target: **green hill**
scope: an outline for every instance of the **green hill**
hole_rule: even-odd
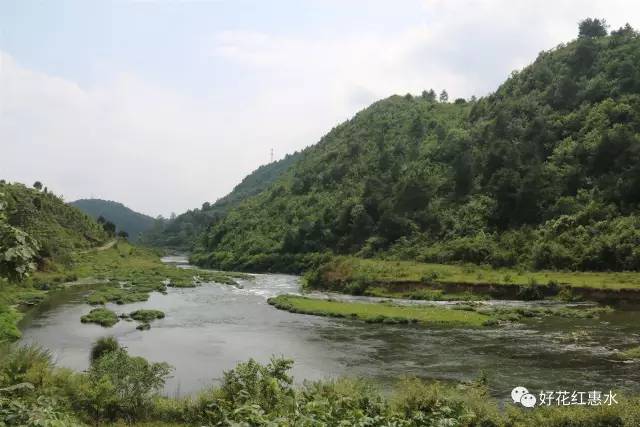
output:
[[[142,242],[153,246],[166,247],[181,250],[192,250],[198,243],[200,238],[209,226],[223,218],[228,210],[236,206],[244,200],[258,194],[267,188],[299,159],[301,153],[287,154],[283,159],[261,166],[250,174],[227,195],[219,199],[213,204],[205,202],[200,209],[196,208],[170,219],[158,219],[152,228],[142,236]]]
[[[578,39],[541,53],[531,65],[512,74],[492,95],[479,99],[449,101],[443,95],[438,103],[432,90],[419,96],[394,96],[376,103],[334,129],[302,154],[300,159],[263,192],[240,203],[210,229],[193,259],[200,264],[221,268],[264,270],[300,270],[310,255],[321,252],[378,256],[436,262],[470,262],[504,266],[518,265],[535,268],[594,270],[640,270],[640,37],[629,25],[608,35],[597,21],[584,21]]]
[[[140,234],[152,228],[155,222],[154,218],[134,211],[120,203],[112,201],[97,199],[80,199],[69,204],[81,210],[96,219],[102,217],[115,224],[117,231],[123,231],[127,232],[131,241],[136,242]]]
[[[86,249],[96,246],[109,238],[102,226],[77,208],[65,204],[63,200],[38,183],[37,188],[29,188],[22,184],[0,181],[0,261],[0,277],[20,278],[37,264],[41,268],[45,268],[49,261],[67,263],[72,253],[78,250]]]

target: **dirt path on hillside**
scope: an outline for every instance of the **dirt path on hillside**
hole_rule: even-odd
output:
[[[101,246],[80,252],[83,253],[89,253],[95,251],[102,251],[107,250],[111,248],[116,244],[118,239],[114,239],[110,241]]]

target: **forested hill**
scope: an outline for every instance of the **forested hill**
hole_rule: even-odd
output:
[[[229,194],[219,199],[214,203],[204,202],[201,209],[196,208],[170,219],[158,218],[152,228],[144,233],[141,240],[145,244],[182,250],[192,250],[209,226],[218,221],[225,215],[227,211],[234,207],[244,200],[258,194],[267,188],[297,161],[301,154],[297,152],[286,155],[283,159],[261,166],[243,179]]]
[[[63,200],[37,182],[32,189],[20,183],[6,183],[3,179],[0,183],[0,278],[19,279],[37,264],[43,269],[49,260],[62,263],[68,262],[73,251],[87,249],[102,243],[110,237],[108,232],[94,220],[77,208],[65,204]]]
[[[122,231],[127,233],[131,242],[136,242],[140,234],[150,229],[154,224],[154,218],[134,211],[120,203],[112,201],[97,199],[81,199],[68,204],[76,207],[96,219],[100,217],[115,224],[117,232]]]
[[[197,263],[220,268],[300,270],[302,255],[328,251],[366,256],[382,255],[423,261],[488,263],[495,266],[518,265],[536,268],[599,270],[640,270],[640,37],[629,25],[609,34],[597,19],[582,21],[578,39],[541,53],[531,65],[511,75],[492,95],[479,99],[450,101],[444,92],[438,101],[431,90],[419,96],[395,96],[376,103],[328,133],[267,190],[235,207],[205,235],[204,248],[192,257]]]

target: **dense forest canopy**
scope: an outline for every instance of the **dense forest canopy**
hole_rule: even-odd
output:
[[[266,190],[242,202],[209,229],[193,259],[200,264],[225,268],[265,269],[301,266],[295,263],[273,263],[279,259],[291,260],[301,255],[324,252],[393,257],[425,261],[489,263],[495,266],[520,265],[536,268],[596,270],[640,270],[640,37],[629,25],[608,34],[604,20],[584,20],[577,39],[540,54],[530,66],[513,73],[492,95],[479,99],[449,101],[446,90],[436,100],[435,91],[426,91],[420,96],[395,96],[379,101],[331,131],[318,144],[302,152],[301,158]]]
[[[132,242],[136,242],[141,234],[154,226],[154,218],[134,211],[120,203],[112,201],[97,199],[79,199],[69,204],[78,208],[92,217],[96,219],[102,218],[115,224],[117,233],[124,231]]]
[[[172,218],[166,219],[161,217],[157,218],[151,229],[142,234],[141,241],[145,244],[183,250],[191,250],[198,242],[200,238],[210,225],[218,221],[225,215],[227,211],[234,207],[244,200],[257,194],[264,190],[294,164],[301,155],[298,152],[286,155],[283,159],[261,166],[243,179],[229,194],[219,199],[214,203],[204,202],[202,207],[191,210]]]

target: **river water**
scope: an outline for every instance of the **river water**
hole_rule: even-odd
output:
[[[293,374],[297,381],[347,376],[365,377],[387,384],[405,375],[448,381],[472,380],[483,372],[487,375],[492,394],[505,400],[514,386],[524,386],[532,390],[607,390],[640,392],[640,363],[620,362],[613,357],[614,350],[640,344],[640,310],[617,310],[598,319],[577,319],[547,318],[507,327],[491,327],[479,329],[453,328],[432,328],[410,325],[367,324],[356,320],[338,319],[288,313],[271,307],[265,300],[272,295],[299,292],[299,277],[286,275],[264,274],[241,282],[243,289],[227,285],[211,284],[185,289],[170,288],[167,295],[153,293],[147,302],[124,305],[107,305],[118,313],[144,308],[164,310],[166,317],[153,322],[150,331],[137,331],[135,322],[122,321],[108,329],[92,324],[81,324],[79,318],[92,308],[83,302],[88,289],[74,287],[51,296],[47,302],[28,313],[21,325],[23,332],[22,343],[36,343],[51,350],[58,365],[80,370],[88,368],[88,354],[91,344],[99,337],[112,334],[132,354],[170,363],[175,369],[165,388],[165,393],[172,396],[192,393],[220,381],[223,372],[250,358],[265,362],[273,355],[295,359]],[[165,262],[184,263],[182,258],[168,258]]]

